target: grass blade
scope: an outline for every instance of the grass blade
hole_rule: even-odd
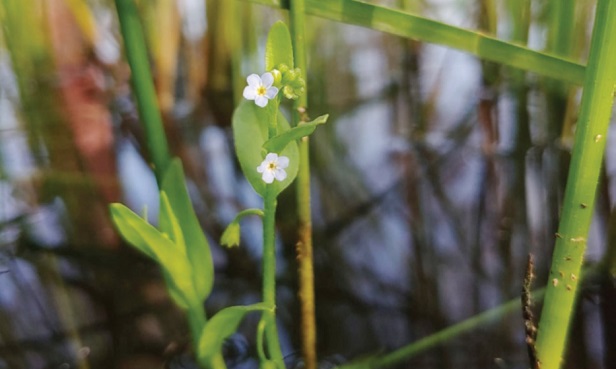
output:
[[[522,69],[559,80],[582,85],[584,81],[584,66],[569,60],[530,49],[526,47],[477,32],[465,29],[397,10],[353,0],[306,0],[306,13],[332,20],[366,27],[392,34],[425,42],[437,44],[468,52],[483,59]],[[246,0],[257,3],[277,7],[282,7],[287,3],[280,0]]]

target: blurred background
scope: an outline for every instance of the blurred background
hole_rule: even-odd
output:
[[[307,22],[309,115],[330,114],[330,120],[311,137],[311,150],[318,343],[319,357],[329,366],[357,357],[388,352],[520,295],[528,253],[534,253],[538,287],[545,284],[563,195],[581,88],[477,59],[466,53],[308,16]],[[0,47],[0,369],[193,368],[188,328],[182,312],[169,299],[157,266],[121,241],[110,223],[107,205],[122,201],[138,212],[147,207],[150,221],[157,219],[158,197],[131,88],[114,5],[112,0],[2,0]],[[212,246],[216,270],[215,290],[205,305],[209,315],[228,305],[253,303],[260,299],[261,222],[256,218],[243,221],[241,247],[228,250],[218,246],[219,235],[240,209],[260,206],[260,199],[244,179],[234,156],[230,120],[248,74],[264,72],[264,46],[268,28],[278,19],[288,20],[286,12],[243,1],[227,0],[139,0],[160,107],[173,154],[182,157],[195,207]],[[436,20],[498,36],[585,63],[596,1],[530,1],[530,13],[523,13],[525,0],[376,0],[371,3],[402,9]],[[614,368],[616,348],[616,289],[609,267],[616,264],[616,219],[613,215],[616,148],[610,135],[586,260],[588,268],[571,335],[566,368]],[[399,367],[428,368],[528,368],[521,310],[501,320],[460,336],[410,359]],[[299,313],[295,256],[296,224],[294,188],[288,189],[279,200],[278,307],[283,348],[291,368],[299,359]],[[225,346],[234,368],[255,368],[254,330],[255,316]]]

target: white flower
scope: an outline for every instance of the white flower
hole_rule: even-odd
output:
[[[246,86],[243,92],[244,98],[255,101],[256,105],[260,107],[264,107],[268,104],[268,100],[273,99],[278,94],[278,88],[273,86],[274,78],[271,73],[267,72],[260,77],[256,74],[251,74],[247,79],[248,86]]]
[[[287,173],[284,169],[288,167],[289,163],[288,157],[284,156],[279,156],[275,153],[268,153],[263,162],[257,167],[257,171],[262,174],[263,181],[269,184],[273,183],[274,179],[279,181],[283,181],[287,177]]]

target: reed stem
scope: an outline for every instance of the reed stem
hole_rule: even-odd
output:
[[[611,0],[598,0],[595,22],[581,105],[581,109],[575,135],[575,140],[565,194],[563,209],[555,246],[545,300],[538,331],[536,347],[539,361],[542,369],[556,369],[561,366],[569,329],[574,308],[590,224],[593,212],[597,188],[613,101],[616,82],[616,25],[616,2]]]

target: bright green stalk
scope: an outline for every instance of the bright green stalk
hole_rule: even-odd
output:
[[[145,40],[135,4],[132,0],[115,0],[117,10],[124,42],[126,55],[130,66],[132,83],[146,137],[146,141],[156,178],[160,182],[162,175],[170,160],[167,142],[159,109],[154,85],[150,70]]]
[[[508,314],[516,311],[520,311],[520,298],[515,298],[502,305],[486,311],[419,340],[381,357],[361,361],[340,366],[338,369],[368,369],[383,368],[393,366],[436,346],[477,328],[482,327],[489,323],[502,319]],[[534,298],[537,302],[543,297],[544,289],[534,291]]]
[[[397,10],[353,0],[305,0],[306,13],[313,15],[340,22],[362,26],[403,37],[441,45],[464,51],[477,56],[484,60],[497,62],[505,65],[522,69],[556,79],[578,84],[584,83],[584,66],[560,57],[539,52],[517,44],[497,39],[496,37],[454,26]],[[279,0],[246,0],[253,2],[277,7],[281,7],[288,2]]]
[[[616,82],[616,22],[616,2],[612,0],[599,0],[598,2],[580,114],[577,126],[562,215],[553,256],[548,286],[538,332],[536,348],[542,369],[558,369],[561,364],[576,297],[587,237],[593,212],[597,185],[601,168]]]
[[[309,145],[309,140],[306,136],[298,144],[300,157],[299,170],[296,183],[299,224],[297,250],[299,281],[299,293],[301,317],[302,352],[306,369],[315,369],[317,364],[316,345],[316,332],[314,280],[311,209]],[[306,71],[305,18],[305,0],[291,0],[290,5],[290,21],[295,67],[300,68],[300,77],[307,81]],[[292,126],[296,126],[301,122],[307,108],[307,90],[294,103],[292,119]]]
[[[268,185],[265,192],[264,201],[263,234],[263,301],[266,305],[276,307],[276,264],[275,241],[275,217],[277,202],[276,196]],[[273,310],[267,310],[263,312],[263,318],[266,322],[265,335],[268,351],[270,358],[278,364],[280,368],[284,367],[282,354],[279,341],[275,313],[275,309]]]

